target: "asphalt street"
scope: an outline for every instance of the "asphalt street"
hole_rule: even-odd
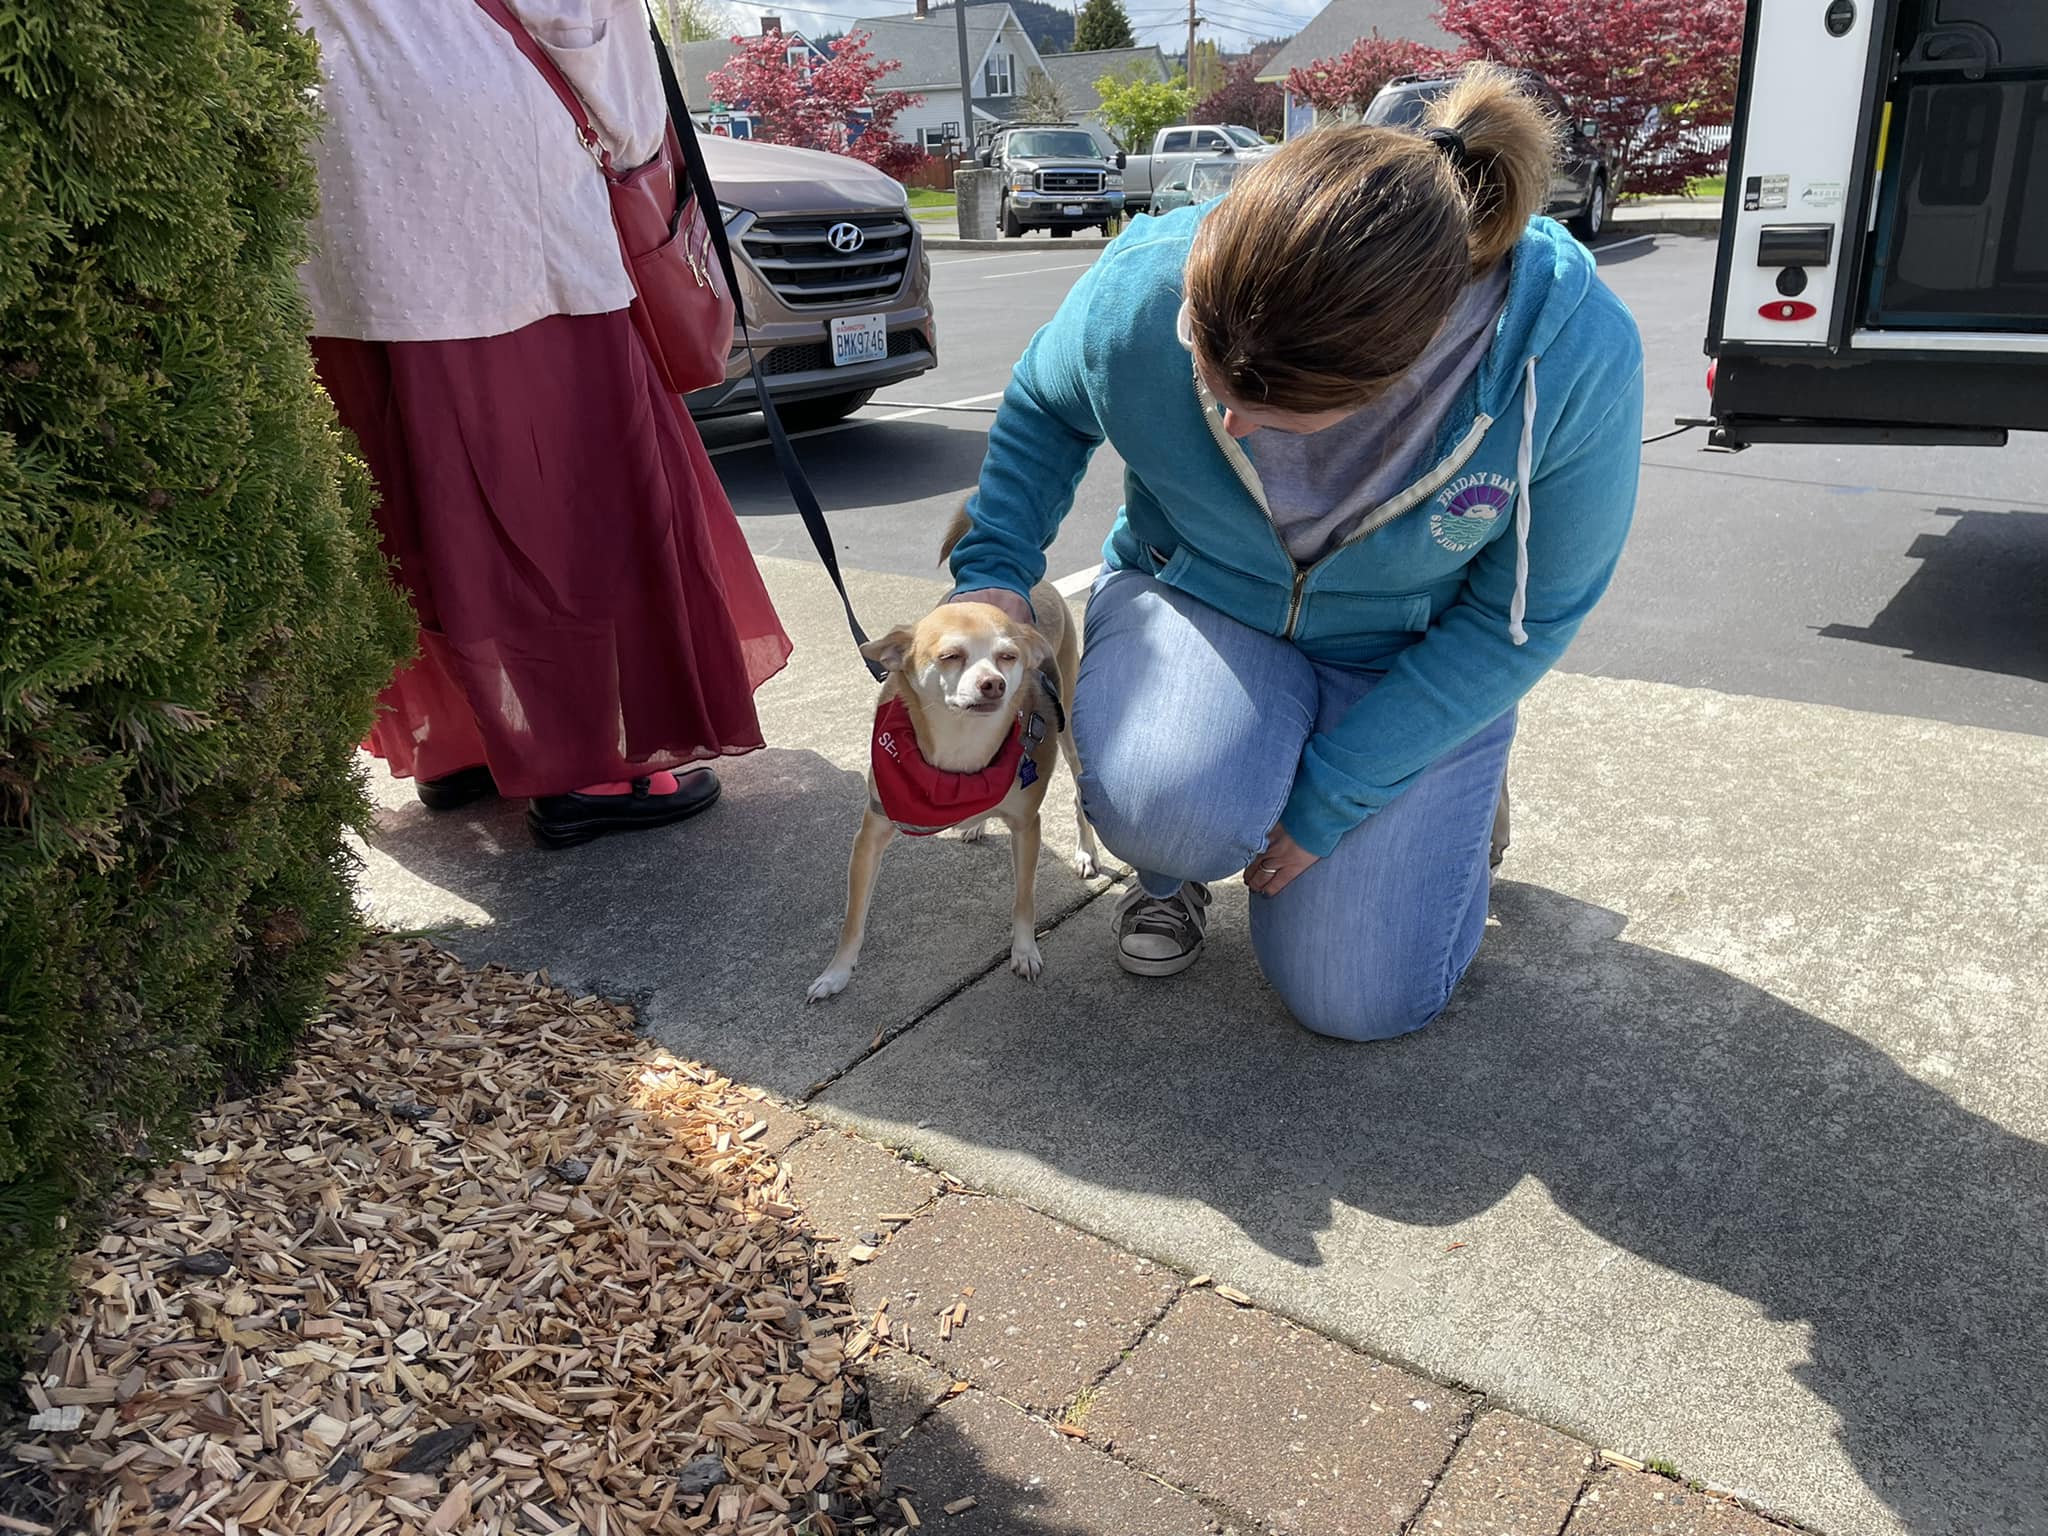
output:
[[[1708,451],[1697,432],[1646,447],[1638,518],[1614,586],[1565,659],[1564,670],[2048,735],[2048,442],[2020,435],[2005,449],[1756,448],[1738,455]],[[990,414],[1018,354],[1094,257],[1045,244],[1010,252],[935,252],[932,258],[942,364],[930,375],[889,389],[854,421],[803,441],[799,449],[850,567],[907,575],[933,572],[938,531],[977,477]],[[1707,239],[1654,236],[1611,239],[1599,251],[1603,275],[1634,312],[1645,336],[1648,374],[1647,436],[1706,408],[1702,346],[1714,254]],[[707,423],[704,436],[758,554],[811,557],[754,416]],[[1092,466],[1049,558],[1054,577],[1090,568],[1121,500],[1121,464],[1105,449]]]

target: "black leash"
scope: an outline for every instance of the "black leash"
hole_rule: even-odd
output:
[[[734,305],[736,321],[752,365],[750,370],[760,413],[766,424],[774,454],[806,530],[842,602],[849,628],[857,644],[865,648],[869,639],[857,617],[840,570],[829,525],[796,455],[771,397],[748,331],[744,301],[717,195],[696,136],[694,123],[682,94],[668,49],[650,12],[649,19],[669,115],[676,128],[692,190],[699,202]],[[887,670],[862,654],[863,663],[878,682],[887,679]]]

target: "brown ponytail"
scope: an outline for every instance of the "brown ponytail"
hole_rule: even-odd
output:
[[[1463,142],[1466,151],[1460,177],[1468,192],[1472,270],[1481,273],[1511,250],[1530,218],[1546,204],[1557,153],[1558,125],[1542,105],[1518,87],[1512,75],[1495,64],[1471,65],[1451,91],[1429,106],[1424,127],[1449,130]]]
[[[1469,279],[1504,257],[1547,198],[1558,125],[1498,66],[1474,65],[1428,112],[1423,126],[1435,136],[1380,126],[1316,129],[1252,167],[1203,223],[1190,254],[1185,285],[1194,349],[1215,383],[1241,405],[1308,414],[1366,405],[1421,356]]]

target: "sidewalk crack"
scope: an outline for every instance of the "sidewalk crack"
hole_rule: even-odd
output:
[[[1459,1451],[1469,1438],[1478,1418],[1487,1406],[1487,1398],[1475,1395],[1467,1397],[1462,1416],[1442,1462],[1427,1484],[1427,1491],[1413,1513],[1398,1528],[1396,1536],[1413,1536],[1441,1487]]]

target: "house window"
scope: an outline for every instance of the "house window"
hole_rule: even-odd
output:
[[[921,146],[927,155],[942,155],[946,151],[948,140],[945,130],[941,127],[926,127],[920,130]]]
[[[990,55],[985,68],[984,95],[991,98],[1012,96],[1012,79],[1013,59],[1007,52]]]

